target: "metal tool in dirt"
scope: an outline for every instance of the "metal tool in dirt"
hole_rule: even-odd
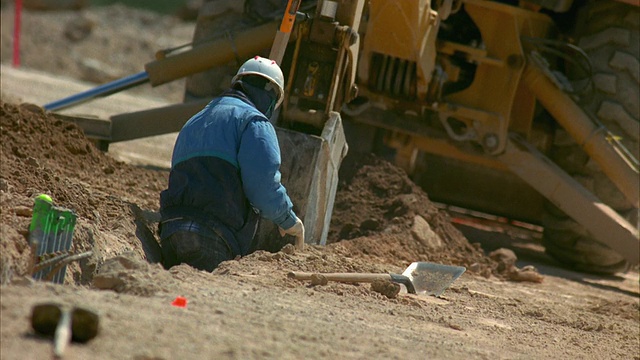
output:
[[[54,206],[51,197],[45,194],[41,194],[35,199],[32,218],[29,229],[29,243],[32,250],[33,258],[32,274],[34,279],[51,281],[59,284],[63,283],[67,264],[91,256],[93,251],[76,254],[71,251],[73,237],[77,216],[72,210]]]
[[[147,261],[150,263],[162,263],[162,252],[160,244],[150,227],[150,220],[143,210],[135,204],[130,204],[130,208],[134,216],[134,221],[136,225],[136,235],[140,241]],[[154,214],[150,213],[156,223],[160,221],[159,213]]]
[[[319,275],[330,281],[350,283],[369,283],[380,280],[393,282],[404,285],[409,293],[421,295],[432,295],[438,297],[457,279],[466,271],[465,267],[460,266],[446,265],[428,262],[414,262],[401,274],[387,273],[322,273],[300,272],[292,271],[287,275],[291,278],[299,280],[311,280],[313,275]]]
[[[55,303],[44,303],[35,305],[32,309],[31,320],[31,325],[35,332],[44,336],[53,336],[54,346],[53,351],[55,358],[62,358],[67,346],[71,341],[84,343],[96,337],[99,330],[99,316],[95,311],[81,307],[73,307],[65,306]]]

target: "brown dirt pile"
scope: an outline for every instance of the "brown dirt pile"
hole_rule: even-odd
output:
[[[167,172],[136,167],[117,161],[97,150],[76,125],[57,119],[36,106],[25,104],[18,106],[1,101],[2,155],[1,189],[2,253],[0,258],[4,283],[14,274],[25,274],[30,252],[26,238],[34,199],[40,193],[48,193],[57,205],[74,210],[79,218],[74,237],[74,251],[94,250],[94,258],[70,266],[67,278],[68,282],[85,283],[91,280],[97,267],[107,259],[130,250],[143,259],[144,253],[136,236],[136,223],[131,207],[135,205],[151,214],[158,210],[158,194],[166,186]],[[476,247],[472,246],[462,234],[450,224],[448,217],[430,203],[426,194],[409,180],[403,172],[386,162],[371,156],[346,161],[342,169],[344,176],[339,189],[329,239],[331,245],[310,250],[318,251],[318,263],[297,264],[302,270],[323,271],[362,271],[364,265],[355,268],[350,260],[326,261],[325,251],[344,258],[373,258],[398,270],[414,261],[425,260],[466,266],[488,276],[493,263]]]
[[[38,107],[26,104],[21,106],[0,102],[0,123],[2,134],[0,185],[1,196],[0,217],[2,223],[0,244],[1,248],[0,263],[4,283],[13,274],[26,274],[29,252],[26,239],[34,198],[41,193],[49,194],[53,199],[55,205],[71,209],[78,215],[78,222],[75,229],[73,250],[82,251],[94,249],[95,255],[93,259],[71,267],[68,273],[72,274],[71,282],[84,282],[90,279],[97,263],[109,257],[127,250],[133,250],[142,255],[141,249],[135,236],[130,204],[134,203],[145,209],[155,209],[158,195],[166,182],[164,172],[155,172],[129,166],[113,159],[98,151],[75,124],[59,120],[45,113]]]
[[[354,253],[375,257],[384,262],[391,263],[421,261],[428,261],[466,266],[487,275],[489,270],[493,265],[478,246],[471,245],[467,239],[452,225],[448,216],[433,205],[424,191],[412,182],[404,171],[393,165],[372,155],[364,155],[346,159],[341,168],[341,181],[336,199],[328,241],[330,243],[345,240],[344,246]]]

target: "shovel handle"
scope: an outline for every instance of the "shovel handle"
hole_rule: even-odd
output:
[[[298,251],[304,251],[305,239],[305,230],[303,225],[302,229],[302,233],[297,236],[296,235],[295,243],[295,247],[296,247]]]
[[[54,338],[54,357],[58,359],[62,358],[65,350],[67,346],[70,342],[72,337],[72,333],[71,312],[69,309],[63,309],[62,312],[61,317],[55,331]]]
[[[409,293],[415,294],[416,292],[415,288],[411,279],[406,276],[398,274],[365,273],[321,273],[299,272],[292,271],[288,273],[288,277],[299,280],[311,280],[312,275],[321,275],[329,281],[343,282],[348,283],[371,283],[377,280],[390,281],[405,285]]]
[[[390,274],[364,273],[321,273],[299,272],[291,271],[293,272],[289,272],[288,277],[299,280],[311,280],[312,275],[321,275],[329,281],[345,282],[350,283],[356,283],[363,282],[368,283],[373,282],[377,280],[385,280],[389,281],[393,279]]]

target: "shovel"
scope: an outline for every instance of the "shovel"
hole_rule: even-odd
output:
[[[289,272],[288,277],[300,280],[311,280],[313,275],[319,275],[325,278],[329,281],[333,281],[351,283],[371,283],[378,280],[390,281],[404,285],[409,293],[421,295],[432,295],[438,297],[458,278],[466,271],[466,267],[439,264],[427,262],[414,262],[401,274],[355,273],[320,273],[298,272]]]

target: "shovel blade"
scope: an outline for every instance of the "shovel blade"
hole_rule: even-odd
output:
[[[458,278],[466,271],[466,268],[461,266],[446,265],[427,262],[414,262],[401,274],[411,279],[417,295],[432,295],[438,297]]]

